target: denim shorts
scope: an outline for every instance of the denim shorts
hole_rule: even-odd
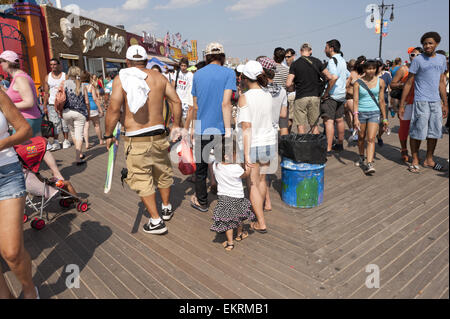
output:
[[[359,115],[359,120],[361,124],[374,123],[379,124],[380,122],[381,116],[380,111],[371,111],[367,112],[360,112]]]
[[[428,139],[440,139],[443,137],[442,126],[443,119],[442,118],[442,109],[441,102],[428,102],[416,101],[413,105],[411,121],[410,128],[410,137],[416,140],[422,141]]]
[[[15,199],[23,197],[26,195],[26,190],[24,176],[23,172],[22,167],[19,162],[6,165],[0,167],[0,201],[11,199]]]
[[[267,145],[265,146],[261,146],[251,147],[250,150],[250,154],[251,162],[254,163],[259,163],[266,164],[268,163],[277,156],[277,146],[275,145]]]

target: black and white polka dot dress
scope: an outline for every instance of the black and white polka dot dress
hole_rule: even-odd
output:
[[[255,220],[255,216],[251,209],[251,205],[250,201],[246,198],[236,198],[222,195],[218,197],[218,202],[213,215],[213,225],[211,226],[211,230],[220,233],[222,233],[228,230],[237,228],[240,225],[247,219],[251,220]]]

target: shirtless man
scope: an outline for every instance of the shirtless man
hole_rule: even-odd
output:
[[[174,119],[171,135],[172,141],[178,139],[181,133],[180,125],[182,112],[180,100],[175,90],[163,75],[156,71],[146,69],[148,59],[145,48],[135,45],[129,48],[126,55],[128,68],[121,71],[119,75],[114,79],[111,97],[105,120],[106,128],[104,133],[108,150],[114,141],[112,134],[115,127],[121,116],[121,108],[123,104],[124,115],[125,141],[124,147],[128,171],[128,175],[125,180],[129,187],[138,194],[151,216],[150,221],[144,227],[144,232],[151,234],[161,235],[168,231],[164,221],[169,221],[173,215],[172,208],[169,201],[170,193],[170,188],[173,183],[173,173],[168,153],[169,144],[164,126],[163,111],[163,100],[165,96],[172,108]],[[161,219],[156,205],[155,192],[155,186],[159,189],[162,200],[162,219]],[[142,106],[138,101],[143,101],[147,97],[146,101]]]

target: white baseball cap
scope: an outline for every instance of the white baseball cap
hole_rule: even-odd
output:
[[[219,54],[223,54],[225,53],[223,45],[219,44],[221,43],[214,42],[209,44],[208,44],[206,48],[205,55]]]
[[[237,66],[236,71],[239,73],[243,73],[243,72],[245,65],[241,64]]]
[[[253,60],[246,63],[243,70],[243,74],[248,78],[252,80],[257,80],[257,77],[263,73],[263,69],[261,64],[258,62]]]
[[[129,47],[126,54],[126,59],[130,60],[131,61],[143,61],[148,59],[147,53],[145,48],[139,45],[133,45]]]

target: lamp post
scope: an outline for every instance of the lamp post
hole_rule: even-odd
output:
[[[380,35],[379,54],[379,58],[381,58],[382,46],[383,33],[382,31],[384,18],[384,14],[388,11],[389,8],[391,8],[391,12],[390,19],[391,23],[394,19],[394,4],[389,5],[385,5],[383,0],[382,0],[382,4],[378,5],[380,16]],[[371,22],[374,22],[374,17],[373,12],[374,14],[374,9],[372,8]]]

